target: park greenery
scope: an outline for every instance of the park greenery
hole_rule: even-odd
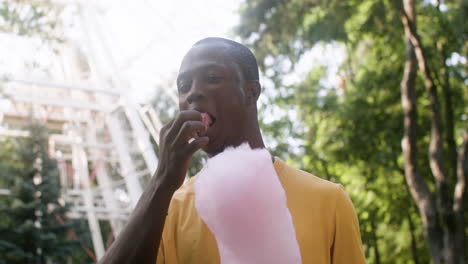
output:
[[[263,125],[263,131],[279,141],[275,153],[317,175],[343,184],[352,197],[360,222],[365,251],[368,263],[466,263],[466,195],[468,123],[467,55],[468,47],[468,1],[367,0],[363,1],[317,0],[287,1],[265,0],[253,0],[244,2],[241,8],[241,22],[235,31],[255,52],[266,78],[274,84],[264,88],[277,90],[268,99],[263,117],[274,111],[295,113],[298,119],[280,118]],[[314,47],[327,44],[345,48],[346,56],[338,72],[340,79],[339,85],[331,86],[322,81],[328,71],[327,65],[313,65],[302,80],[290,84],[283,81]],[[292,136],[304,140],[299,152],[287,145]]]
[[[82,248],[89,247],[91,242],[85,221],[68,219],[66,215],[70,208],[68,204],[61,197],[61,190],[59,182],[57,162],[49,157],[47,150],[47,131],[43,126],[36,124],[31,124],[28,128],[30,136],[24,138],[2,139],[0,150],[0,188],[8,188],[10,194],[0,196],[0,263],[10,264],[19,263],[65,263],[70,260],[76,263],[89,263],[90,259]]]
[[[245,0],[240,7],[240,22],[232,34],[255,51],[262,73],[263,92],[259,109],[261,125],[270,151],[289,163],[323,178],[342,184],[351,196],[359,219],[364,250],[368,262],[377,264],[410,263],[458,264],[468,262],[466,186],[468,170],[468,20],[468,0],[359,0]],[[66,230],[81,227],[75,222],[59,226],[51,210],[63,216],[68,208],[59,203],[56,165],[47,156],[42,142],[44,133],[34,132],[32,138],[0,141],[0,184],[12,186],[12,196],[0,198],[0,263],[27,263],[21,260],[42,259],[59,262],[81,244],[67,236]],[[20,35],[37,36],[60,42],[60,24],[56,19],[61,10],[50,6],[47,1],[1,1],[0,16],[3,20],[0,30]],[[329,64],[307,63],[311,51],[325,46],[344,56],[337,72],[332,72]],[[161,92],[151,101],[163,121],[170,120],[178,106]],[[193,175],[200,169],[204,155],[197,155],[188,174]],[[324,80],[331,74],[337,75],[340,82],[331,85]],[[33,180],[40,167],[41,183],[36,185]],[[291,79],[300,69],[306,75]],[[41,199],[33,199],[38,192],[44,194]],[[31,12],[19,12],[26,6]]]

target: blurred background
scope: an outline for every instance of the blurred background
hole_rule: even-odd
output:
[[[359,218],[364,250],[369,263],[467,263],[467,234],[468,122],[468,0],[347,0],[299,0],[291,1],[257,0],[200,1],[110,0],[89,1],[79,0],[0,0],[0,263],[94,263],[102,256],[122,227],[157,165],[159,129],[178,111],[175,76],[183,56],[197,40],[210,36],[226,37],[241,42],[253,50],[259,62],[263,89],[259,104],[259,116],[266,143],[270,151],[290,164],[331,181],[343,184],[350,195]],[[194,176],[207,158],[201,153],[196,153],[187,176]]]

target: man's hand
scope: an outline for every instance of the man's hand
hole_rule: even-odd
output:
[[[132,263],[155,264],[166,217],[172,195],[182,184],[192,157],[195,152],[208,144],[209,140],[205,135],[207,129],[203,123],[201,113],[194,111],[182,111],[162,129],[160,136],[160,151],[158,168],[155,175],[146,188],[135,208],[127,224],[99,263],[104,264],[117,264]],[[191,138],[195,139],[189,142]]]
[[[205,134],[207,128],[203,122],[201,113],[193,110],[180,112],[176,117],[162,128],[160,135],[160,159],[158,168],[155,175],[160,181],[162,187],[170,191],[175,191],[182,185],[192,157],[195,152],[208,144],[209,138]]]

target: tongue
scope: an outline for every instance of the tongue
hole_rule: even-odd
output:
[[[210,115],[209,115],[206,113],[201,113],[202,117],[202,121],[207,128],[211,125],[212,121]]]

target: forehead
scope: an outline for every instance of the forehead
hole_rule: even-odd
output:
[[[233,70],[238,71],[238,66],[229,56],[226,51],[230,47],[225,44],[221,43],[216,43],[214,44],[200,44],[195,46],[191,48],[182,61],[179,71],[179,76],[182,75],[194,72],[198,70],[209,68],[220,68],[224,70]]]

